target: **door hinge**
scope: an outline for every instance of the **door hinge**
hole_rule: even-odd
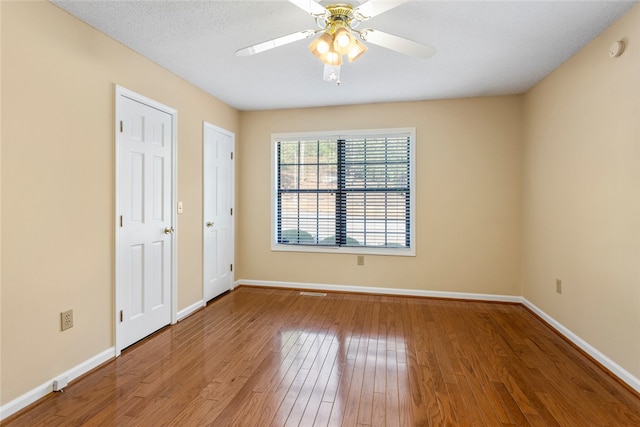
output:
[[[120,322],[123,322],[123,310],[120,310]]]
[[[230,156],[230,157],[232,161],[234,157],[234,153],[232,152],[231,151]]]
[[[230,211],[230,215],[233,215],[233,208],[231,208]]]
[[[122,134],[123,130],[123,122],[124,121],[120,120],[120,131]]]
[[[120,226],[122,229],[123,225],[123,215],[120,215]]]
[[[230,271],[233,271],[233,264],[230,264]]]

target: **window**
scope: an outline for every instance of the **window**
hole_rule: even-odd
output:
[[[413,186],[415,128],[407,129],[356,131],[336,133],[272,134],[273,152],[274,210],[273,249],[304,251],[415,255],[413,212],[414,195]]]

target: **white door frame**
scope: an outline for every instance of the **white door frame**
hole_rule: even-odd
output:
[[[120,104],[123,97],[139,102],[171,115],[172,134],[171,163],[171,221],[175,231],[172,235],[170,286],[171,310],[171,324],[175,324],[177,320],[177,241],[178,233],[177,216],[177,110],[118,85],[115,85],[115,109],[114,132],[115,160],[115,213],[114,217],[115,235],[114,301],[115,345],[115,353],[116,357],[120,355],[122,350],[121,340],[122,334],[121,330],[120,313],[122,305],[120,287],[118,282],[121,268],[119,261],[120,233],[119,217],[120,213],[119,199],[120,195],[119,180],[120,173],[119,166],[119,151],[118,136],[120,132],[120,118],[121,108]]]
[[[206,217],[204,199],[205,195],[204,170],[205,165],[204,148],[204,137],[206,128],[214,130],[231,138],[231,149],[234,156],[231,163],[231,186],[230,190],[231,204],[233,211],[230,230],[231,236],[230,240],[231,262],[235,266],[235,216],[236,212],[235,205],[235,134],[232,132],[218,126],[212,124],[203,120],[203,129],[202,140],[203,144],[202,149],[203,184],[202,189],[202,196],[203,200],[202,209],[203,214],[202,217],[204,222]],[[202,249],[202,264],[203,280],[202,284],[203,298],[203,303],[207,303],[204,299],[206,282],[205,271],[205,235],[203,230]],[[235,268],[231,272],[231,283],[230,290],[234,290],[235,278]]]

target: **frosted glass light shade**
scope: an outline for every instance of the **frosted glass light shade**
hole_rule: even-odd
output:
[[[334,39],[330,34],[325,32],[311,43],[309,46],[309,50],[317,57],[321,60],[331,50],[333,46]]]
[[[367,49],[367,47],[357,39],[353,38],[353,42],[351,46],[348,51],[347,55],[349,62],[352,62],[359,58]]]
[[[345,28],[341,26],[334,34],[334,41],[333,45],[334,49],[342,55],[347,54],[351,45],[353,44],[354,39],[350,32]]]

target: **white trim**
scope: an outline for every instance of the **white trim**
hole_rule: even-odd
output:
[[[119,205],[120,190],[119,185],[119,147],[118,140],[119,136],[120,98],[125,97],[137,101],[169,114],[172,121],[172,153],[171,178],[172,182],[171,195],[171,222],[175,231],[172,235],[171,272],[171,324],[175,324],[178,320],[177,315],[177,254],[178,238],[177,205],[177,122],[177,110],[145,96],[132,91],[119,85],[115,85],[115,109],[114,132],[115,172],[115,213],[114,217],[115,233],[114,286],[114,296],[115,306],[114,317],[115,329],[115,357],[120,356],[122,348],[120,343],[121,335],[120,330],[119,313],[121,309],[121,298],[117,283],[119,275],[119,228],[118,219],[120,214]]]
[[[296,252],[319,253],[331,253],[363,255],[385,256],[398,256],[415,257],[416,255],[414,249],[396,248],[377,248],[369,246],[365,247],[357,247],[353,246],[349,247],[342,247],[315,245],[293,245],[279,244],[272,242],[271,250],[275,252]]]
[[[177,265],[179,228],[177,218],[177,203],[178,175],[177,171],[178,159],[178,152],[177,148],[178,142],[178,111],[169,107],[162,106],[171,111],[172,119],[172,181],[171,196],[172,200],[171,207],[171,211],[172,223],[174,228],[172,250],[172,262],[171,266],[172,272],[171,296],[172,300],[171,311],[171,324],[177,323],[178,291],[177,293],[178,280]]]
[[[47,395],[53,391],[53,381],[58,378],[63,377],[67,377],[68,381],[70,382],[115,357],[115,348],[111,347],[76,366],[38,386],[31,390],[0,407],[0,421],[21,410]]]
[[[187,317],[206,305],[204,300],[201,300],[181,310],[177,313],[177,320],[180,321]]]
[[[416,196],[416,169],[417,159],[416,155],[417,139],[415,127],[348,130],[278,133],[271,133],[271,192],[270,196],[271,210],[271,251],[294,252],[354,254],[390,256],[416,256],[416,238],[417,232],[416,207],[417,203]],[[277,173],[278,163],[276,146],[278,141],[285,140],[315,140],[319,138],[328,139],[338,139],[353,136],[370,136],[372,135],[408,135],[410,139],[410,169],[409,173],[410,187],[410,248],[392,248],[360,247],[331,247],[320,245],[293,245],[279,244],[276,239],[277,221]]]
[[[263,281],[240,279],[235,284],[235,286],[244,285],[267,287],[311,290],[322,291],[330,291],[388,295],[411,296],[470,300],[517,303],[522,302],[521,297],[504,295],[452,292],[389,288],[326,284],[303,283],[297,282]]]
[[[562,324],[549,315],[525,298],[523,296],[521,299],[522,304],[528,308],[550,325],[553,328],[581,349],[625,383],[638,392],[640,392],[640,380],[598,350]]]

